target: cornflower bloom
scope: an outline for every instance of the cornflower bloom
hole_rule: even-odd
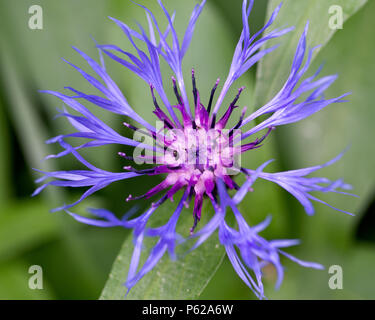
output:
[[[302,120],[331,104],[341,102],[347,94],[327,100],[323,96],[324,91],[338,78],[334,75],[317,78],[321,68],[312,76],[302,79],[309,67],[315,48],[306,50],[307,24],[299,40],[289,76],[279,92],[267,103],[248,116],[245,107],[238,116],[238,122],[232,128],[227,122],[238,107],[242,86],[227,108],[218,115],[228,91],[237,79],[246,72],[263,57],[276,49],[277,45],[264,49],[268,40],[280,37],[293,30],[293,27],[267,32],[279,13],[281,4],[275,9],[267,23],[256,34],[251,34],[248,21],[254,1],[243,0],[242,11],[243,28],[233,55],[227,78],[221,87],[218,79],[208,97],[207,105],[203,104],[196,83],[195,70],[191,73],[193,92],[189,101],[182,72],[182,61],[189,47],[197,20],[205,4],[205,0],[195,6],[181,43],[174,28],[174,18],[158,0],[167,20],[167,29],[162,31],[152,11],[142,5],[147,17],[149,33],[140,24],[137,32],[119,20],[111,18],[122,30],[136,51],[137,55],[125,51],[115,45],[97,45],[100,55],[100,64],[78,49],[74,48],[86,61],[95,73],[95,77],[69,62],[101,95],[89,94],[67,87],[74,95],[63,94],[53,91],[44,91],[61,99],[74,113],[65,108],[59,115],[67,118],[76,131],[50,139],[47,143],[59,143],[64,151],[46,158],[57,158],[71,154],[88,169],[48,172],[39,171],[44,174],[37,182],[52,178],[35,190],[34,196],[50,185],[64,187],[89,187],[76,202],[56,208],[52,211],[64,210],[77,220],[87,224],[102,227],[112,227],[119,226],[133,230],[134,248],[125,285],[129,290],[156,265],[167,251],[173,259],[176,255],[175,248],[184,238],[175,231],[183,207],[192,203],[192,226],[186,237],[195,240],[191,250],[199,246],[216,231],[237,274],[255,294],[259,298],[265,298],[262,280],[262,268],[271,263],[277,272],[277,288],[281,284],[283,277],[283,267],[280,261],[281,254],[302,266],[319,269],[323,268],[320,264],[302,261],[285,252],[283,248],[298,244],[298,240],[267,240],[258,235],[270,222],[270,216],[259,225],[249,226],[238,209],[238,205],[252,188],[257,179],[272,181],[294,196],[303,206],[307,214],[314,214],[312,200],[327,204],[310,193],[315,191],[349,194],[343,190],[352,188],[340,179],[333,182],[326,178],[308,177],[314,172],[337,161],[343,154],[322,165],[282,172],[270,173],[264,171],[272,159],[255,169],[248,169],[241,166],[238,160],[242,153],[260,148],[275,128]],[[165,179],[141,196],[128,195],[127,201],[153,197],[159,195],[147,210],[136,217],[130,218],[133,210],[120,219],[106,209],[89,209],[94,218],[83,217],[69,210],[92,194],[114,182],[148,175],[161,175]],[[106,71],[103,54],[130,70],[149,85],[155,117],[162,124],[154,127],[134,111],[120,89]],[[154,163],[151,168],[141,170],[127,165],[122,172],[111,172],[98,168],[84,159],[79,153],[80,149],[103,146],[108,144],[131,146],[137,150],[132,157],[120,151],[120,156],[136,163]],[[82,99],[108,111],[130,119],[124,125],[147,138],[142,142],[122,136],[98,118],[81,103]],[[180,191],[181,197],[167,224],[155,228],[149,226],[149,219],[167,199],[172,199]],[[165,91],[160,65],[162,59],[166,61],[173,73],[172,84],[177,103],[173,104]],[[195,232],[202,215],[202,205],[205,200],[212,203],[215,213],[208,222]],[[144,264],[140,267],[140,257],[145,237],[153,237],[157,240]],[[86,143],[73,147],[67,142],[67,138],[88,138]],[[237,229],[229,225],[226,218],[229,213],[233,214]],[[235,180],[237,174],[245,175],[245,181],[240,187]],[[256,118],[259,123],[251,128],[243,129]],[[138,43],[142,43],[147,50],[142,50]],[[220,91],[216,100],[215,91]],[[262,132],[260,137],[253,137]]]

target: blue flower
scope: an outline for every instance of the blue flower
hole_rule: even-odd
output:
[[[194,201],[192,227],[188,237],[196,242],[190,250],[194,250],[216,231],[236,272],[258,298],[264,298],[262,279],[262,268],[270,263],[275,267],[278,277],[276,287],[281,285],[284,270],[280,260],[280,254],[303,266],[319,269],[324,268],[319,264],[301,261],[281,249],[298,244],[298,240],[277,240],[267,241],[258,234],[270,224],[270,217],[257,226],[249,226],[238,209],[238,205],[252,188],[258,178],[276,183],[294,196],[303,206],[307,214],[314,214],[313,200],[329,205],[311,194],[312,191],[351,194],[346,192],[351,187],[340,179],[335,181],[324,178],[308,177],[314,172],[337,161],[343,154],[322,165],[296,170],[273,173],[264,172],[271,159],[255,170],[237,166],[236,160],[242,153],[259,148],[269,135],[279,126],[299,121],[334,103],[343,102],[346,94],[326,100],[322,94],[337,79],[336,75],[327,76],[317,79],[320,69],[312,76],[303,79],[310,64],[315,47],[307,52],[306,43],[308,24],[300,37],[289,76],[279,92],[266,104],[246,117],[246,107],[242,111],[235,127],[228,127],[227,123],[235,110],[243,88],[240,89],[219,120],[218,113],[229,90],[237,79],[262,58],[278,47],[263,48],[268,40],[280,37],[294,28],[267,31],[277,16],[281,6],[277,7],[264,27],[254,35],[250,34],[248,20],[254,1],[243,0],[242,13],[243,28],[225,81],[216,100],[214,95],[219,88],[219,80],[213,85],[207,106],[202,105],[196,84],[195,71],[191,73],[193,88],[192,101],[188,97],[182,72],[182,61],[188,49],[197,20],[205,4],[205,0],[195,7],[181,43],[174,28],[174,15],[170,15],[160,0],[158,0],[168,22],[167,30],[162,30],[152,12],[143,5],[148,21],[148,34],[140,24],[139,31],[135,31],[119,20],[111,18],[122,30],[136,51],[137,56],[125,51],[115,45],[97,45],[100,55],[100,64],[78,49],[74,48],[86,61],[96,75],[91,75],[69,62],[101,95],[87,94],[69,87],[72,95],[51,91],[44,91],[61,99],[66,106],[58,116],[66,117],[75,130],[73,133],[57,136],[46,143],[59,143],[64,151],[46,158],[58,158],[70,154],[85,166],[86,170],[47,172],[39,171],[44,175],[36,182],[44,182],[33,194],[38,195],[47,185],[66,187],[89,187],[78,200],[71,204],[61,206],[53,211],[63,210],[82,223],[102,227],[121,227],[133,230],[134,248],[127,279],[125,284],[129,290],[154,267],[166,252],[175,259],[175,247],[187,239],[175,231],[183,207]],[[162,175],[164,180],[141,196],[128,196],[127,201],[160,196],[146,211],[132,219],[136,206],[121,219],[105,209],[90,209],[90,213],[97,218],[87,218],[74,213],[69,210],[92,194],[114,182],[146,175]],[[104,61],[104,54],[133,72],[149,85],[156,118],[161,124],[160,128],[149,123],[134,111],[120,89],[107,73]],[[133,157],[119,151],[119,155],[137,164],[144,162],[155,164],[152,168],[140,170],[130,166],[125,166],[123,172],[110,172],[96,167],[81,156],[79,150],[86,148],[103,146],[108,144],[123,145],[146,150],[145,155],[135,152]],[[122,136],[99,119],[81,103],[82,99],[110,112],[130,118],[135,125],[125,122],[125,126],[151,139],[151,144]],[[167,199],[172,199],[180,190],[182,195],[175,210],[166,224],[156,228],[149,227],[149,219]],[[177,102],[173,105],[165,91],[160,65],[162,58],[173,71],[172,83]],[[202,205],[205,199],[211,202],[215,213],[208,223],[195,232],[202,215]],[[140,257],[145,237],[153,237],[157,240],[144,264],[140,267]],[[67,142],[67,138],[86,138],[88,142],[73,147]],[[226,218],[229,210],[233,214],[238,228],[229,227]],[[240,186],[236,183],[233,171],[245,175],[246,181]],[[244,129],[251,121],[265,115],[269,116],[251,128]],[[136,45],[140,41],[145,45],[146,52]],[[263,131],[261,138],[252,138]]]

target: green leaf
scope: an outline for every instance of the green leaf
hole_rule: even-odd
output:
[[[375,177],[373,167],[375,160],[375,153],[374,148],[368,147],[373,145],[374,128],[372,124],[375,113],[373,106],[373,90],[370,84],[373,80],[374,67],[372,53],[375,49],[372,39],[371,29],[375,26],[372,16],[375,11],[374,2],[370,3],[347,23],[342,31],[338,32],[327,47],[322,50],[318,57],[316,64],[312,66],[312,70],[316,69],[320,62],[324,59],[326,63],[323,71],[327,74],[338,73],[339,77],[326,93],[327,98],[337,96],[349,91],[353,92],[348,98],[349,102],[331,105],[312,117],[292,126],[286,127],[281,131],[280,142],[285,148],[285,153],[289,163],[294,167],[323,163],[336,155],[349,145],[349,150],[339,162],[323,170],[321,174],[334,180],[341,177],[354,186],[353,193],[358,194],[360,199],[334,194],[324,196],[324,200],[343,209],[357,214],[356,218],[349,217],[318,204],[319,212],[323,213],[311,220],[321,224],[320,230],[324,237],[320,236],[319,239],[311,238],[310,242],[334,242],[339,248],[344,248],[350,244],[361,212],[365,207],[372,195]],[[313,231],[309,227],[307,233],[308,238],[313,237]],[[333,227],[338,231],[331,232]]]
[[[321,164],[337,155],[351,143],[350,149],[339,162],[319,172],[319,176],[323,176],[333,179],[342,178],[354,187],[353,193],[360,195],[359,199],[337,194],[316,194],[319,198],[339,208],[355,213],[357,217],[351,217],[319,204],[315,203],[316,213],[313,217],[307,216],[298,202],[288,196],[289,210],[299,222],[298,237],[302,239],[302,244],[291,252],[298,257],[319,262],[326,266],[325,271],[316,271],[305,269],[286,261],[285,265],[288,270],[283,284],[279,292],[270,291],[270,298],[282,299],[364,299],[372,298],[373,281],[368,281],[374,257],[375,247],[371,245],[364,246],[355,242],[354,235],[361,212],[372,195],[375,177],[373,167],[375,156],[373,146],[374,127],[372,123],[375,115],[373,105],[373,75],[375,71],[373,60],[374,44],[372,31],[375,26],[373,18],[375,11],[375,2],[371,2],[344,24],[343,30],[338,30],[331,40],[316,56],[316,61],[310,68],[311,75],[324,60],[324,74],[339,74],[339,78],[326,92],[327,99],[351,91],[350,102],[332,105],[313,116],[298,123],[280,128],[275,133],[280,156],[287,165],[286,170]],[[270,98],[281,86],[285,78],[281,75],[289,72],[291,58],[303,26],[301,22],[297,33],[290,36],[294,45],[285,47],[275,55],[271,55],[262,62],[256,90],[257,95],[256,99],[260,105]],[[321,11],[317,10],[317,15],[309,13],[310,29],[307,42],[312,46],[321,43],[326,44],[334,32],[327,27],[326,19],[327,7],[332,4],[329,0],[326,6],[319,1],[310,1],[310,6],[321,4]],[[340,265],[343,269],[344,290],[331,290],[328,286],[328,270],[330,265]],[[354,1],[334,1],[343,6],[346,19],[366,2]],[[309,6],[304,2],[292,1],[297,6]],[[290,11],[292,20],[297,11]],[[292,3],[287,1],[288,9],[292,9]]]
[[[372,124],[375,113],[373,106],[373,91],[371,85],[375,71],[372,54],[375,48],[372,38],[371,30],[375,26],[372,16],[375,11],[375,5],[372,1],[359,13],[345,25],[344,30],[337,33],[330,44],[319,54],[319,58],[326,61],[325,73],[339,72],[339,77],[335,83],[327,92],[327,97],[333,97],[349,91],[353,92],[348,98],[349,102],[330,106],[312,117],[283,131],[282,140],[287,141],[294,147],[288,150],[288,158],[298,167],[304,162],[313,163],[320,163],[327,160],[337,154],[350,144],[350,148],[343,158],[336,164],[325,169],[323,174],[331,178],[343,177],[347,182],[353,185],[355,194],[359,195],[359,199],[349,197],[333,195],[327,195],[326,200],[358,215],[365,207],[372,195],[375,177],[373,167],[375,160],[375,151],[372,147],[375,130]],[[347,245],[351,238],[359,218],[343,217],[330,213],[322,205],[321,210],[331,218],[323,231],[326,236],[322,241],[330,239],[338,245]],[[332,235],[331,228],[335,225],[341,231],[339,236]],[[321,143],[324,139],[324,149]],[[341,52],[338,59],[337,52]],[[299,135],[302,139],[296,139]]]
[[[175,261],[171,260],[167,253],[163,257],[158,263],[154,269],[150,272],[133,287],[127,297],[129,299],[195,299],[198,297],[220,265],[224,256],[224,248],[220,245],[216,232],[199,247],[186,255],[182,255]],[[99,299],[124,299],[127,288],[123,285],[126,280],[131,257],[134,247],[131,236],[124,243],[115,261],[107,282]],[[177,232],[186,237],[193,223],[191,209],[184,209],[181,214]],[[156,213],[158,217],[163,217],[170,216],[173,211],[175,206],[170,203],[165,203],[160,207]],[[198,224],[205,225],[212,214],[211,203],[203,208],[202,219]],[[147,257],[149,251],[155,243],[147,240],[144,250],[143,263]],[[188,246],[182,246],[185,252]],[[160,222],[160,218],[156,218]]]
[[[277,43],[281,43],[280,48],[263,58],[258,66],[257,74],[255,98],[256,108],[260,107],[272,97],[282,86],[286,80],[291,67],[291,63],[300,37],[307,22],[309,20],[308,45],[312,47],[318,45],[326,45],[336,30],[329,28],[329,20],[332,16],[329,12],[329,8],[333,5],[337,5],[342,7],[344,21],[360,9],[365,4],[367,0],[323,0],[305,1],[285,0],[278,16],[272,26],[272,29],[288,26],[295,26],[295,30],[284,36],[273,41],[267,42],[267,48]],[[268,18],[281,1],[278,0],[270,0],[268,7]],[[317,49],[315,55],[320,51]]]

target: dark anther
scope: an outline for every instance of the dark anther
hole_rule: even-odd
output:
[[[245,106],[243,109],[239,120],[235,127],[232,129],[234,130],[238,129],[241,125],[243,121],[247,108]]]
[[[133,125],[129,124],[131,123],[123,122],[123,125],[134,131],[140,130],[138,128]]]
[[[140,170],[138,170],[129,166],[125,166],[124,169],[138,174],[151,174],[155,173],[155,168],[146,169]]]
[[[191,229],[190,228],[190,232],[191,236],[193,234],[199,220],[196,214],[194,214],[194,223]]]
[[[178,170],[182,168],[182,166],[180,165],[174,166],[174,167],[170,165],[167,165],[167,168],[171,170]]]
[[[157,110],[160,110],[160,108],[158,104],[154,93],[154,89],[153,85],[150,85],[151,92],[152,96],[153,102],[154,105]]]
[[[172,79],[174,91],[175,94],[179,104],[182,105],[183,105],[183,103],[180,95],[177,88],[176,80],[172,75]]]
[[[236,96],[230,105],[232,107],[236,104],[242,92],[245,88],[246,87],[241,87],[238,91],[237,95]]]
[[[153,111],[164,123],[164,125],[168,127],[169,129],[173,129],[173,125],[170,121],[168,117],[166,117],[164,113],[159,106],[156,99],[154,92],[154,87],[151,83],[150,85],[151,93],[152,95],[153,103],[156,109],[157,110]]]
[[[155,137],[155,133],[153,132],[149,133],[141,129],[137,128],[137,127],[126,122],[123,122],[123,125],[130,129],[134,131],[137,131],[147,136],[154,137]]]
[[[164,120],[164,125],[166,125],[169,129],[173,129],[173,127],[168,121]]]
[[[218,203],[217,198],[218,196],[216,186],[212,193],[212,197],[213,197],[215,203]]]
[[[271,131],[275,129],[275,127],[269,127],[266,134],[257,141],[257,144],[259,144],[263,142],[268,136],[271,132]]]
[[[157,201],[152,203],[152,207],[157,207],[164,203],[167,199],[168,198],[166,193],[164,196]]]
[[[197,90],[196,85],[195,72],[193,68],[192,71],[192,82],[193,88],[194,102],[195,107],[197,104]]]
[[[210,128],[211,126],[211,129],[215,127],[216,121],[216,114],[213,114],[211,124]]]
[[[241,166],[240,171],[246,175],[250,174],[249,173],[248,169],[242,167]]]
[[[232,180],[234,187],[234,189],[238,191],[240,188],[240,186],[233,180]]]
[[[191,201],[194,194],[194,189],[192,188],[190,188],[187,200],[186,201],[186,202],[188,205]]]
[[[134,161],[134,158],[130,156],[128,156],[123,152],[118,152],[118,155],[125,159],[132,161]]]
[[[237,124],[233,127],[229,133],[229,137],[231,137],[233,134],[235,129],[236,131],[241,125],[243,121],[247,108],[245,107],[244,107],[241,114],[240,118]]]
[[[214,96],[216,90],[220,81],[220,79],[217,79],[217,80],[212,90],[211,89],[211,93],[209,101],[207,108],[208,115],[210,113],[211,109]]]

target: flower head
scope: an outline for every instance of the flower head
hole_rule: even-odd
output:
[[[71,204],[61,206],[53,211],[64,210],[80,222],[101,227],[119,226],[133,230],[134,248],[126,283],[129,290],[154,267],[166,252],[175,258],[175,247],[185,239],[175,231],[183,207],[192,204],[193,219],[189,237],[197,240],[191,249],[195,249],[217,230],[220,242],[225,248],[229,259],[239,276],[259,298],[263,298],[262,267],[271,263],[276,269],[278,277],[277,286],[281,284],[283,277],[283,267],[280,261],[280,254],[306,267],[323,268],[318,264],[301,261],[280,249],[298,244],[298,240],[266,240],[258,234],[270,223],[270,217],[257,226],[249,226],[237,207],[258,179],[274,182],[293,195],[303,206],[309,215],[314,212],[311,200],[328,204],[310,194],[311,191],[348,193],[338,190],[351,188],[341,180],[331,181],[325,178],[313,178],[308,175],[338,160],[341,155],[323,165],[303,169],[272,173],[265,172],[268,161],[256,169],[242,168],[240,161],[241,154],[261,147],[273,130],[279,126],[299,121],[333,103],[342,102],[345,95],[325,100],[323,93],[336,79],[335,75],[317,79],[320,69],[313,75],[302,80],[310,64],[314,48],[306,52],[307,23],[298,43],[289,77],[275,97],[250,115],[246,115],[246,106],[241,112],[237,111],[243,86],[239,90],[228,106],[223,106],[224,98],[236,80],[263,57],[278,47],[263,48],[269,39],[278,38],[294,29],[292,28],[268,31],[282,6],[277,7],[264,27],[255,34],[250,34],[248,20],[254,1],[243,0],[242,13],[243,29],[233,55],[227,78],[219,91],[220,79],[216,81],[208,96],[208,103],[203,105],[196,79],[196,70],[192,70],[191,76],[193,91],[190,100],[186,91],[182,68],[182,61],[188,49],[197,20],[205,4],[205,0],[195,7],[181,43],[174,28],[174,15],[170,15],[160,0],[158,0],[168,22],[167,30],[161,30],[157,20],[151,11],[143,5],[148,21],[148,34],[140,24],[139,31],[135,31],[119,20],[111,18],[122,30],[136,51],[137,56],[125,51],[115,45],[97,45],[100,55],[100,64],[75,47],[97,76],[91,75],[69,62],[102,95],[88,94],[69,87],[73,95],[50,91],[45,91],[61,99],[68,108],[61,111],[60,115],[67,118],[76,131],[50,139],[47,143],[59,143],[64,151],[46,158],[56,158],[71,154],[88,169],[82,170],[47,172],[38,171],[44,174],[37,182],[53,178],[36,189],[34,195],[38,194],[48,185],[67,187],[89,187],[78,200]],[[128,195],[127,201],[159,196],[148,209],[135,218],[131,218],[133,210],[120,219],[106,209],[90,209],[96,219],[79,216],[69,210],[92,194],[114,182],[149,175],[159,175],[164,178],[161,182],[142,195]],[[120,89],[106,71],[103,54],[130,70],[148,84],[157,122],[155,126],[146,121],[134,111]],[[103,146],[107,144],[124,145],[134,147],[136,152],[131,156],[119,151],[120,156],[134,162],[134,166],[125,166],[123,172],[110,172],[96,167],[84,159],[79,153],[80,149]],[[123,124],[135,132],[134,139],[127,138],[112,129],[91,112],[77,99],[82,99],[110,112],[118,114],[132,120],[133,125],[127,120]],[[149,226],[149,219],[168,198],[172,200],[177,193],[182,194],[175,210],[166,224],[155,228]],[[160,67],[160,59],[165,60],[174,74],[171,81],[175,97],[175,103],[167,96]],[[202,215],[203,201],[210,201],[216,211],[209,222],[195,231]],[[156,237],[157,241],[143,266],[139,265],[144,237]],[[67,142],[67,138],[86,138],[88,142],[74,147]],[[233,214],[238,228],[231,227],[227,221],[228,210]],[[265,115],[269,116],[253,127],[244,129],[251,121]],[[134,167],[143,163],[154,164],[151,168],[141,170]],[[236,178],[239,173],[247,178],[242,185],[237,185]],[[228,120],[232,117],[238,117],[235,126],[228,126]],[[148,50],[143,51],[137,44],[140,40]],[[138,142],[137,135],[145,137],[143,142]]]

